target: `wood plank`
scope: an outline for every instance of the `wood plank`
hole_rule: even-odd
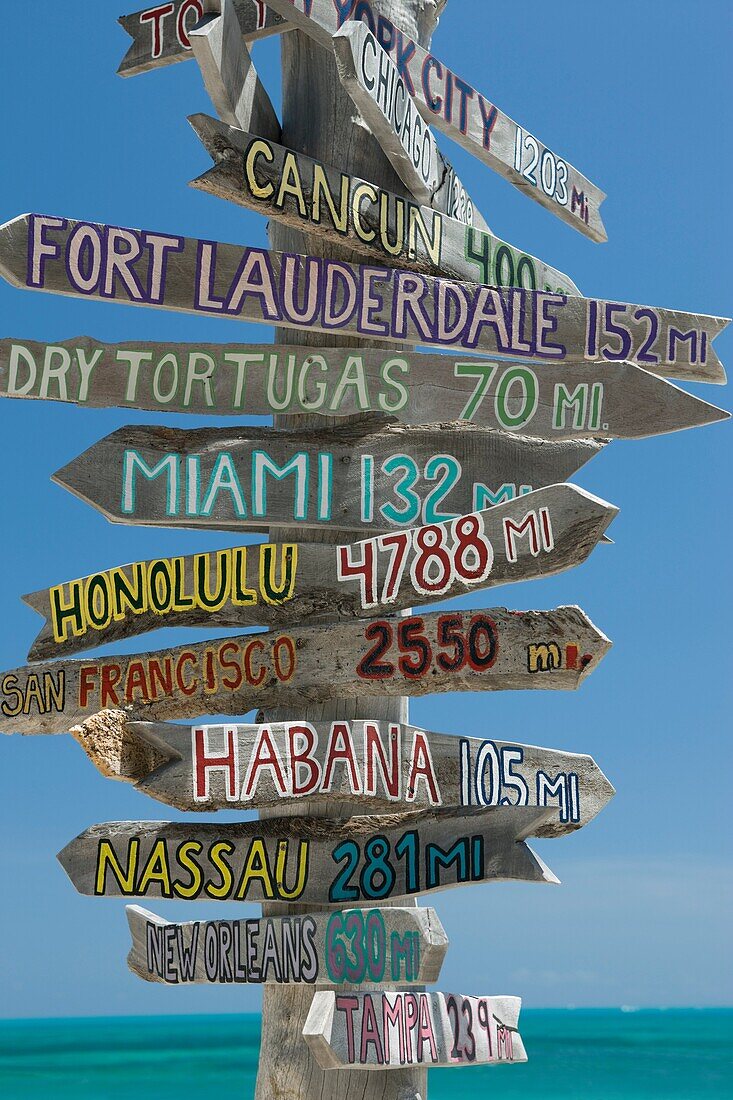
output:
[[[601,660],[612,644],[577,607],[570,606],[547,611],[466,611],[380,619],[301,628],[292,631],[241,635],[152,652],[35,664],[0,674],[0,722],[4,731],[28,734],[63,733],[102,709],[124,707],[132,718],[151,720],[174,718],[194,719],[206,715],[243,715],[256,708],[305,705],[334,699],[422,695],[440,691],[544,689],[574,690]]]
[[[702,381],[725,382],[725,373],[711,344],[728,319],[512,288],[496,288],[445,281],[416,273],[357,265],[344,261],[298,255],[27,213],[0,227],[0,275],[16,287],[78,297],[146,306],[318,332],[432,346],[450,346],[525,359],[555,362],[632,361],[656,374]]]
[[[125,907],[133,943],[128,958],[128,967],[143,980],[170,985],[197,984],[258,984],[282,985],[299,984],[338,987],[368,983],[372,985],[420,985],[437,981],[448,945],[447,936],[434,908],[397,908],[349,909],[328,913],[314,913],[294,916],[171,923],[136,905]]]
[[[524,841],[555,811],[511,806],[486,808],[458,814],[447,811],[393,814],[380,817],[352,817],[347,820],[295,817],[222,824],[179,822],[109,822],[88,828],[65,847],[57,857],[78,892],[94,896],[188,900],[314,904],[341,908],[353,902],[379,903],[481,882],[512,881],[558,883],[556,877]]]
[[[517,1025],[521,1000],[514,997],[480,997],[432,992],[386,992],[336,993],[332,991],[317,991],[302,1034],[319,1064],[325,1069],[356,1067],[362,1070],[384,1070],[405,1065],[454,1068],[473,1065],[494,1065],[527,1062],[527,1056]]]
[[[133,40],[117,71],[120,76],[127,77],[153,70],[162,66],[192,58],[190,31],[203,15],[202,0],[168,0],[168,1],[119,18],[119,22]],[[244,43],[292,29],[284,20],[261,0],[233,0]]]
[[[333,429],[298,433],[269,429],[175,429],[130,425],[107,436],[51,476],[54,481],[97,509],[112,522],[137,525],[235,530],[285,527],[370,533],[453,519],[543,486],[564,481],[598,453],[602,445],[588,441],[545,442],[464,426],[425,428],[389,427],[370,432],[368,422],[360,421]]]
[[[216,165],[190,183],[192,187],[273,218],[332,243],[346,244],[390,267],[407,267],[428,274],[491,285],[513,285],[574,295],[581,294],[574,282],[565,274],[483,230],[401,196],[254,134],[226,125],[202,113],[190,116],[188,120]]]
[[[313,620],[364,618],[421,605],[512,582],[547,576],[577,565],[589,556],[618,510],[572,485],[555,485],[450,522],[405,531],[352,544],[292,543],[249,545],[184,557],[159,558],[102,571],[26,595],[23,600],[44,618],[44,625],[27,656],[30,661],[63,656],[168,626],[290,627]],[[421,549],[433,544],[437,556]]]
[[[287,345],[195,344],[136,342],[109,344],[85,336],[52,343],[13,338],[0,339],[0,397],[68,402],[94,408],[116,407],[199,415],[235,416],[312,415],[313,411],[339,417],[365,413],[386,414],[409,426],[463,420],[485,427],[548,440],[579,438],[640,438],[726,420],[731,414],[628,362],[580,365],[527,363],[400,351]]]
[[[332,38],[352,15],[366,23],[397,63],[400,75],[423,118],[501,175],[525,194],[592,240],[604,241],[608,238],[599,209],[606,195],[572,165],[498,109],[492,101],[459,77],[431,52],[423,47],[389,19],[379,18],[375,3],[363,0],[335,4],[332,0],[272,0],[270,7],[329,50],[333,44]]]
[[[190,42],[208,93],[220,118],[230,125],[240,127],[276,141],[281,137],[281,126],[268,94],[256,71],[247,45],[242,42],[234,0],[201,0],[205,15],[189,32]]]
[[[406,187],[420,202],[468,225],[477,224],[474,214],[478,209],[451,165],[441,152],[430,129],[423,120],[395,65],[374,36],[362,22],[349,22],[333,38],[339,77],[366,124]]]
[[[307,723],[300,721],[252,725],[185,725],[133,722],[120,710],[100,712],[70,731],[96,768],[106,777],[131,783],[158,801],[183,811],[211,813],[218,810],[273,809],[308,803],[308,810],[319,803],[359,805],[361,813],[393,812],[397,809],[462,808],[503,803],[556,808],[556,814],[537,830],[537,835],[552,837],[575,831],[593,819],[614,795],[614,788],[590,756],[502,741],[436,733],[396,722],[360,720]]]

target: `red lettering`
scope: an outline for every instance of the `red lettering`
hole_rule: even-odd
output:
[[[409,802],[414,801],[417,795],[417,786],[421,776],[426,784],[431,805],[441,805],[441,797],[438,790],[428,743],[424,733],[416,731],[413,743],[410,771],[408,780],[406,800]]]
[[[174,9],[174,3],[167,3],[161,5],[156,8],[145,11],[140,14],[140,23],[144,24],[148,22],[152,22],[152,44],[151,57],[155,59],[160,57],[162,53],[162,25],[163,21]]]
[[[122,677],[122,670],[119,665],[111,664],[102,666],[101,671],[100,708],[103,709],[109,705],[120,706],[120,700],[115,689]]]
[[[153,659],[149,660],[148,666],[150,681],[150,698],[155,700],[158,696],[158,681],[160,685],[162,695],[167,696],[171,696],[173,692],[172,671],[170,657],[165,660],[165,672],[161,666],[159,659]]]
[[[177,17],[177,34],[179,42],[184,49],[191,49],[190,40],[187,33],[187,28],[186,17],[192,9],[195,15],[195,19],[191,21],[192,25],[200,21],[203,17],[203,7],[200,0],[184,0]]]
[[[376,795],[376,776],[375,757],[378,758],[383,783],[390,798],[395,799],[399,798],[400,770],[400,752],[399,725],[390,725],[390,751],[391,759],[389,771],[385,750],[380,737],[379,726],[375,723],[366,722],[364,726],[365,756],[365,794]]]
[[[297,796],[309,794],[318,789],[321,776],[320,766],[314,758],[313,753],[317,743],[317,735],[312,726],[303,724],[299,725],[292,724],[288,727],[289,753],[292,777],[292,795]],[[301,783],[300,774],[301,770],[305,770],[308,778]],[[298,740],[300,740],[301,748],[295,747]]]
[[[384,1065],[384,1053],[377,1023],[377,1019],[371,994],[365,994],[363,998],[363,1006],[361,1036],[360,1058],[361,1064],[368,1064],[368,1044],[373,1044],[375,1048],[376,1061],[378,1065]]]
[[[287,793],[281,758],[272,737],[271,727],[267,726],[261,726],[259,732],[257,742],[248,768],[243,795],[244,799],[250,799],[257,787],[260,770],[270,769],[274,784],[280,796],[284,797]]]
[[[228,748],[226,754],[222,756],[209,755],[207,728],[195,728],[193,732],[194,772],[195,776],[195,801],[203,801],[209,798],[209,786],[208,773],[212,770],[223,770],[226,774],[227,799],[233,802],[237,798],[239,789],[238,776],[238,754],[236,750],[236,731],[232,728],[226,728],[224,734]]]
[[[335,999],[337,1011],[343,1011],[346,1015],[345,1027],[347,1042],[347,1060],[350,1064],[354,1064],[354,1031],[353,1014],[358,1006],[358,998],[354,996],[337,995]]]
[[[198,680],[194,677],[186,683],[183,678],[183,671],[186,664],[196,666],[197,660],[195,653],[186,650],[179,658],[176,667],[176,682],[179,689],[184,695],[189,696],[193,695],[196,690]]]
[[[141,661],[134,661],[128,666],[127,670],[125,686],[125,698],[128,703],[133,702],[135,694],[137,691],[143,699],[148,700],[149,697],[144,665]]]
[[[79,672],[79,704],[82,709],[88,707],[89,697],[96,687],[95,678],[99,668],[96,664],[89,666],[82,666]]]
[[[327,792],[331,790],[334,768],[337,761],[343,760],[346,764],[352,794],[360,793],[362,788],[357,768],[349,724],[344,722],[334,722],[332,725],[326,755],[326,761],[323,780],[322,791]]]
[[[236,673],[236,677],[233,681],[225,676],[222,677],[222,685],[230,690],[235,691],[241,686],[243,678],[242,670],[238,660],[232,660],[227,658],[227,653],[239,654],[239,647],[238,643],[229,641],[222,645],[218,652],[218,658],[220,666],[222,670],[232,670]]]
[[[273,657],[275,672],[278,678],[282,682],[288,682],[292,677],[295,671],[296,665],[296,654],[294,642],[289,636],[280,636],[276,641],[273,647]],[[286,672],[281,661],[281,648],[286,651],[288,665]]]
[[[266,670],[260,666],[258,677],[254,674],[251,663],[252,651],[256,649],[259,653],[265,649],[263,642],[256,639],[248,644],[243,653],[243,658],[244,674],[248,684],[257,687],[261,685],[266,675]]]

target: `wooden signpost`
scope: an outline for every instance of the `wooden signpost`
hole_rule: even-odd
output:
[[[544,362],[633,362],[654,373],[698,381],[725,382],[725,373],[711,342],[728,324],[727,319],[513,288],[497,288],[446,281],[411,272],[358,265],[346,261],[306,256],[28,213],[0,226],[0,275],[19,288],[253,322],[340,336],[458,348]]]
[[[420,115],[397,67],[365,24],[360,22],[348,22],[334,37],[333,42],[341,81],[402,181],[418,201],[469,225],[477,224],[475,206],[453,168],[439,150],[433,134]]]
[[[198,983],[219,984],[299,984],[336,987],[366,983],[373,985],[421,985],[437,981],[449,942],[434,908],[388,908],[356,909],[280,917],[170,923],[135,904],[125,908],[133,942],[127,966],[143,980],[171,985]]]
[[[517,1028],[521,999],[514,997],[479,997],[420,992],[370,992],[344,994],[319,990],[315,995],[302,1035],[323,1069],[357,1067],[362,1070],[381,1070],[407,1065],[457,1068],[468,1065],[495,1065],[527,1062],[527,1054]]]
[[[90,408],[111,407],[216,416],[326,414],[333,417],[367,413],[383,414],[410,425],[466,420],[476,425],[549,440],[576,438],[639,438],[726,420],[731,414],[628,362],[580,365],[523,362],[396,351],[288,345],[190,344],[139,342],[112,344],[81,337],[54,343],[8,338],[0,341],[0,396],[76,403]]]
[[[339,546],[311,542],[250,545],[184,557],[154,559],[102,571],[23,597],[46,621],[28,655],[30,661],[65,655],[167,626],[265,626],[278,629],[325,617],[347,619],[370,617],[512,582],[551,575],[580,563],[592,552],[616,513],[616,508],[572,485],[555,485],[455,520]]]
[[[234,0],[200,0],[204,13],[203,19],[190,30],[189,38],[209,95],[221,119],[232,126],[237,126],[277,141],[281,133],[280,124],[269,97],[256,72],[247,46],[242,42]]]
[[[68,844],[57,857],[78,892],[94,896],[188,900],[314,904],[342,908],[356,902],[369,905],[481,882],[510,881],[557,883],[557,878],[524,841],[556,811],[529,807],[503,806],[458,813],[429,811],[340,819],[293,817],[223,824],[145,821],[108,823],[92,826]]]
[[[112,522],[142,525],[225,529],[320,528],[351,532],[382,531],[454,519],[570,477],[601,449],[592,441],[544,442],[498,432],[453,425],[428,428],[388,427],[374,433],[364,421],[325,432],[291,433],[269,429],[224,430],[217,428],[188,430],[135,426],[123,427],[97,443],[53,475],[53,480],[102,512]],[[525,480],[516,484],[517,470]]]
[[[454,73],[436,57],[380,11],[380,5],[374,0],[271,0],[271,8],[328,50],[333,46],[332,37],[350,17],[365,22],[387,52],[394,57],[405,88],[423,117],[526,194],[585,235],[596,241],[605,241],[607,236],[599,210],[605,194],[568,162],[503,113],[486,97]]]
[[[309,810],[319,803],[360,805],[362,812],[394,812],[396,808],[462,808],[505,804],[556,808],[556,815],[537,830],[537,836],[560,836],[584,826],[602,810],[615,791],[592,757],[516,743],[436,733],[399,723],[361,720],[310,723],[299,721],[254,725],[181,725],[130,721],[124,711],[107,711],[95,715],[70,731],[103,776],[131,783],[158,801],[183,811],[211,812],[223,809],[274,809],[307,803]]]
[[[120,18],[119,22],[133,40],[118,69],[119,75],[126,77],[135,75],[192,57],[190,32],[205,14],[202,0],[169,0]],[[290,29],[283,19],[261,0],[233,0],[242,37],[245,43]]]
[[[247,133],[202,114],[189,116],[190,123],[216,165],[190,183],[194,188],[238,204],[335,243],[344,243],[388,266],[406,267],[427,274],[497,286],[517,286],[579,296],[580,291],[567,275],[474,225],[467,225],[436,210],[317,161],[255,133]]]
[[[0,723],[3,732],[30,734],[62,733],[104,708],[125,708],[133,719],[195,718],[205,714],[242,715],[255,708],[296,707],[335,699],[423,695],[431,692],[538,689],[575,690],[612,645],[577,606],[545,611],[464,611],[385,618],[295,629],[287,632],[254,633],[153,652],[34,664],[0,674]]]

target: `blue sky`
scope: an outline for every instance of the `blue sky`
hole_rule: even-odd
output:
[[[554,579],[495,590],[482,601],[519,608],[579,603],[616,646],[578,693],[546,692],[445,695],[414,701],[411,721],[435,730],[524,741],[593,754],[619,792],[605,812],[577,836],[536,844],[563,886],[492,885],[442,893],[433,900],[452,941],[439,985],[466,993],[513,993],[529,1005],[714,1005],[731,1003],[730,913],[733,906],[731,835],[730,519],[730,426],[725,424],[640,442],[615,442],[577,476],[577,483],[622,508],[611,532],[615,545],[599,548],[586,565]],[[481,0],[451,0],[432,43],[437,55],[609,193],[603,210],[610,243],[590,243],[447,140],[440,141],[495,233],[566,271],[588,295],[720,315],[731,314],[731,6],[728,0],[619,0],[612,6],[493,5]],[[128,40],[116,23],[121,0],[73,6],[38,0],[13,19],[0,73],[5,157],[0,179],[0,221],[29,210],[257,245],[265,243],[265,219],[186,187],[209,163],[185,116],[212,109],[193,61],[124,81],[114,74]],[[3,901],[0,907],[0,1011],[9,1016],[248,1011],[260,1006],[257,989],[151,987],[126,971],[128,936],[122,901],[77,896],[54,855],[86,826],[106,820],[169,817],[170,812],[129,787],[100,778],[71,738],[0,739]],[[49,481],[52,472],[123,423],[157,423],[160,415],[86,410],[40,402],[2,401],[3,509],[0,669],[21,665],[41,622],[19,599],[22,593],[122,562],[232,545],[231,535],[117,527]],[[219,321],[18,292],[0,283],[2,335],[55,341],[83,333],[107,340],[262,340],[264,331]],[[174,920],[254,913],[255,907],[151,904]],[[277,106],[279,84],[277,39],[256,46],[254,61]],[[688,387],[716,404],[732,405],[726,388]],[[715,342],[722,361],[733,368],[733,332]],[[147,636],[150,649],[184,640],[182,631]],[[169,424],[193,428],[204,420],[168,416]]]

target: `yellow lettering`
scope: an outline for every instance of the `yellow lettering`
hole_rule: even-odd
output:
[[[263,185],[257,181],[254,170],[257,159],[261,157],[269,163],[273,163],[274,155],[271,148],[265,140],[257,140],[252,142],[245,157],[244,164],[246,178],[249,189],[254,197],[262,199],[268,199],[274,194],[274,185],[270,182]]]
[[[100,896],[105,894],[106,878],[106,870],[109,866],[123,896],[132,896],[134,892],[134,885],[139,849],[139,838],[132,838],[128,844],[127,868],[124,872],[110,841],[100,840],[97,857],[97,872],[95,884],[95,895]]]

